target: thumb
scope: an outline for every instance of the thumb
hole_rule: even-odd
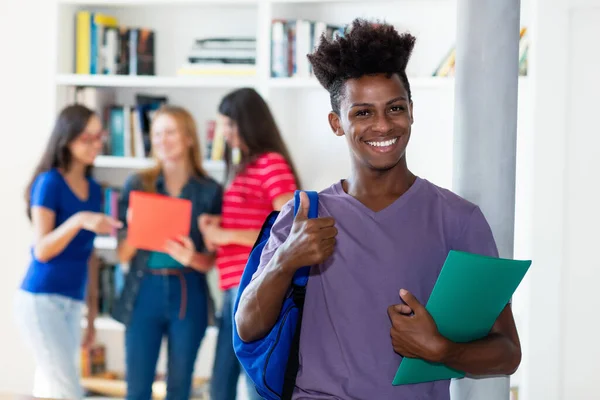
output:
[[[421,303],[414,296],[414,295],[405,289],[401,289],[400,292],[400,296],[403,301],[415,312],[419,309],[423,308],[422,307]]]
[[[308,196],[305,192],[300,192],[299,197],[300,197],[299,206],[295,219],[297,221],[303,221],[308,219],[308,214],[310,203]]]

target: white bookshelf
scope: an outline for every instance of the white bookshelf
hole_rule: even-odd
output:
[[[125,168],[140,169],[149,168],[155,165],[154,160],[147,158],[125,157],[120,157],[103,155],[97,157],[93,165],[97,168]]]
[[[115,237],[109,236],[97,236],[94,241],[94,247],[98,250],[109,250],[111,251],[116,250],[117,246],[117,241]]]
[[[349,158],[345,138],[334,137],[328,125],[327,115],[330,110],[329,96],[314,77],[300,78],[270,78],[271,20],[276,18],[307,19],[341,25],[348,23],[355,17],[378,18],[394,24],[400,31],[408,30],[417,37],[415,49],[407,70],[413,96],[415,121],[408,153],[409,164],[414,172],[439,185],[452,188],[454,111],[454,79],[430,76],[455,42],[456,30],[456,0],[306,0],[57,0],[56,38],[58,54],[55,71],[56,107],[62,108],[67,91],[72,87],[87,86],[113,91],[121,104],[131,102],[136,92],[169,96],[169,102],[184,106],[191,111],[197,122],[202,144],[205,138],[204,122],[215,117],[218,103],[224,94],[238,87],[254,87],[265,97],[273,112],[305,188],[319,191],[349,173]],[[96,76],[74,74],[74,12],[83,9],[100,11],[116,16],[123,25],[153,28],[155,32],[155,76]],[[181,66],[194,39],[212,36],[251,36],[257,38],[257,68],[255,76],[177,76],[176,71]],[[146,159],[101,156],[96,160],[95,173],[103,179],[121,183],[131,172],[151,166],[153,161]],[[519,78],[519,143],[529,144],[531,135],[531,106],[529,78]],[[98,329],[114,333],[123,331],[121,326],[108,318],[100,318],[95,325]],[[116,244],[115,238],[96,238],[95,247],[105,252],[114,252]],[[209,161],[204,164],[210,174],[220,180],[224,174],[224,164]],[[530,26],[529,0],[522,1],[522,25]],[[111,343],[116,349],[122,346],[122,336]],[[202,376],[210,368],[203,364],[197,369]],[[518,163],[527,164],[523,152],[518,158]],[[525,184],[517,179],[517,192]],[[202,346],[209,348],[215,344],[209,340]],[[520,223],[517,216],[516,231]]]
[[[195,88],[236,88],[242,86],[257,86],[257,80],[253,78],[242,77],[238,78],[234,77],[192,76],[183,76],[163,77],[157,76],[95,75],[61,74],[57,76],[56,84],[62,86],[84,86],[106,88],[159,88],[163,89],[182,88],[186,89]]]
[[[101,155],[97,157],[94,163],[95,168],[115,168],[138,169],[142,169],[149,168],[155,165],[155,161],[150,158],[128,157],[122,157]],[[205,160],[203,163],[203,167],[208,171],[220,172],[225,170],[225,163],[222,161]]]

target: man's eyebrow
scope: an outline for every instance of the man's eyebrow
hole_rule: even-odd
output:
[[[391,104],[400,100],[402,100],[406,101],[406,97],[404,96],[399,96],[386,102],[386,106],[387,105]],[[349,107],[358,107],[369,106],[373,106],[373,104],[371,103],[354,103]]]

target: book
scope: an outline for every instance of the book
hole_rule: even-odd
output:
[[[459,343],[469,342],[486,337],[498,317],[509,301],[531,265],[531,261],[521,261],[483,256],[454,250],[449,253],[427,303],[426,308],[434,320],[440,333],[449,340]],[[440,364],[435,364],[421,359],[403,358],[393,380],[393,385],[412,384],[465,377],[465,373]]]
[[[129,244],[138,249],[160,252],[165,252],[165,245],[168,240],[179,240],[179,236],[189,236],[191,227],[192,209],[192,204],[190,200],[178,198],[152,193],[137,191],[131,191],[129,199],[129,215],[127,237]]]

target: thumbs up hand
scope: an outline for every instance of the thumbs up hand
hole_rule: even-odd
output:
[[[295,272],[298,268],[320,264],[330,257],[334,251],[336,240],[337,230],[334,219],[330,217],[308,219],[308,214],[310,201],[306,193],[300,192],[300,204],[292,226],[290,234],[278,251],[283,263],[282,265],[291,272]]]

